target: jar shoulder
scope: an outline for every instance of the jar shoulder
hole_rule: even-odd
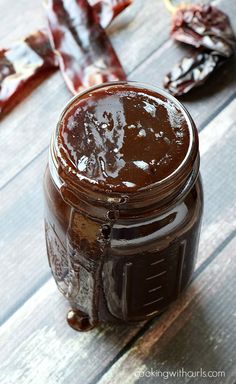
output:
[[[137,221],[137,220],[117,221],[113,226],[111,234],[111,244],[113,248],[116,248],[135,247],[139,244],[145,248],[150,246],[151,242],[155,247],[157,241],[161,244],[162,242],[171,241],[182,236],[195,226],[199,226],[201,221],[203,210],[203,191],[201,177],[199,176],[194,185],[184,199],[168,209],[163,214],[152,212],[151,216],[147,216],[141,220]]]
[[[108,223],[106,215],[107,210],[103,209],[102,218],[92,214],[100,212],[92,207],[91,212],[90,219],[100,223],[101,228],[103,224],[109,224],[111,229],[110,234],[111,246],[114,248],[119,248],[123,249],[127,247],[137,246],[137,244],[150,246],[150,242],[167,238],[172,239],[180,236],[195,224],[195,222],[200,222],[203,209],[203,192],[200,174],[194,185],[183,199],[163,213],[152,211],[138,218],[134,216],[123,218],[118,216],[114,222]],[[71,211],[72,207],[64,200],[58,188],[53,181],[48,167],[47,166],[44,179],[44,185],[46,204],[46,218],[55,226],[62,237],[65,236],[70,224]],[[88,210],[84,214],[84,218],[88,214]],[[83,209],[80,213],[83,215]]]

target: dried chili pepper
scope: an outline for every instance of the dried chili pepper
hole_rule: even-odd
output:
[[[171,35],[175,40],[189,44],[197,48],[203,47],[216,52],[225,57],[230,57],[235,49],[235,38],[228,16],[217,8],[211,5],[193,5],[178,9],[173,16],[172,23]]]
[[[133,0],[89,0],[89,3],[92,5],[95,12],[98,18],[100,25],[104,28],[105,28],[111,23],[113,19],[132,3]]]
[[[125,74],[117,56],[104,30],[99,24],[95,13],[87,0],[48,0],[45,6],[49,24],[51,44],[57,53],[60,68],[62,72],[66,84],[73,94],[77,94],[80,91],[90,86],[108,81],[121,80],[125,79]]]
[[[217,53],[211,52],[206,52],[202,51],[195,54],[196,55],[183,57],[181,61],[175,65],[170,73],[166,75],[164,81],[164,85],[172,94],[176,96],[180,96],[187,93],[192,89],[204,83],[206,80],[219,64],[222,63],[222,59]]]
[[[166,75],[164,82],[164,86],[172,93],[177,96],[185,94],[194,88],[204,83],[210,75],[234,53],[236,45],[236,41],[228,16],[216,7],[209,5],[191,5],[177,9],[174,13],[172,21],[171,35],[173,39],[190,45],[196,48],[196,53],[189,57],[185,57],[175,66],[171,72]]]
[[[56,59],[48,40],[47,32],[43,31],[39,31],[32,34],[23,40],[12,44],[9,48],[0,50],[0,115],[8,102],[25,83],[43,69],[53,68],[57,66]]]
[[[0,49],[0,116],[8,103],[18,91],[20,89],[34,76],[40,71],[58,67],[58,61],[51,46],[48,36],[47,31],[42,30],[31,34],[23,40],[12,44],[10,47],[4,49]],[[112,20],[132,2],[132,0],[90,0],[98,21],[104,27],[108,26]]]

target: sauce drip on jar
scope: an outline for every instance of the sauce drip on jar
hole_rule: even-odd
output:
[[[173,173],[185,159],[188,151],[190,139],[188,123],[181,109],[172,101],[154,92],[133,86],[119,84],[98,89],[84,95],[72,103],[62,118],[59,129],[58,144],[60,155],[69,172],[77,176],[81,180],[92,184],[100,189],[109,189],[119,192],[135,191],[164,179]]]
[[[48,165],[46,169],[44,182],[45,198],[45,222],[47,249],[50,266],[59,289],[69,302],[71,308],[66,319],[70,326],[78,331],[87,331],[100,323],[144,321],[164,311],[179,295],[189,283],[196,261],[203,205],[202,185],[199,175],[199,154],[197,130],[191,116],[177,100],[160,89],[145,84],[121,82],[105,84],[92,88],[72,99],[63,111],[52,139]]]

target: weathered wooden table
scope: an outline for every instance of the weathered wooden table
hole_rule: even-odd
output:
[[[32,83],[30,94],[25,94],[24,100],[1,121],[0,134],[1,174],[1,223],[0,234],[1,254],[0,275],[1,303],[0,318],[2,327],[0,333],[0,383],[78,384],[95,383],[160,383],[236,383],[236,166],[236,63],[235,58],[219,71],[217,75],[208,82],[208,86],[198,90],[184,102],[195,120],[200,132],[201,166],[205,195],[205,212],[199,254],[195,272],[190,287],[174,305],[160,317],[134,326],[104,327],[83,334],[77,333],[68,327],[65,318],[67,305],[57,290],[48,266],[44,241],[42,179],[47,158],[50,135],[55,125],[59,112],[70,97],[59,72],[50,75]],[[161,0],[136,0],[135,4],[124,12],[107,30],[123,64],[129,79],[145,81],[161,85],[164,74],[187,48],[180,47],[168,39],[170,17]],[[1,23],[0,28],[2,46],[46,24],[40,0],[0,0]],[[214,3],[231,15],[232,23],[236,33],[236,0],[219,0]],[[224,371],[214,378],[193,378],[194,372],[201,369],[213,376],[209,371]],[[183,369],[182,376],[166,377],[179,369]]]

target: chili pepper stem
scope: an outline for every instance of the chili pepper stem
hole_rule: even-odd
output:
[[[174,6],[171,0],[164,0],[164,3],[168,11],[172,13],[172,14],[176,12],[177,8],[178,7]]]
[[[173,14],[178,10],[182,8],[186,8],[187,4],[185,2],[181,2],[181,3],[175,6],[174,4],[173,6],[172,0],[163,0],[165,5],[169,12],[171,12]]]

